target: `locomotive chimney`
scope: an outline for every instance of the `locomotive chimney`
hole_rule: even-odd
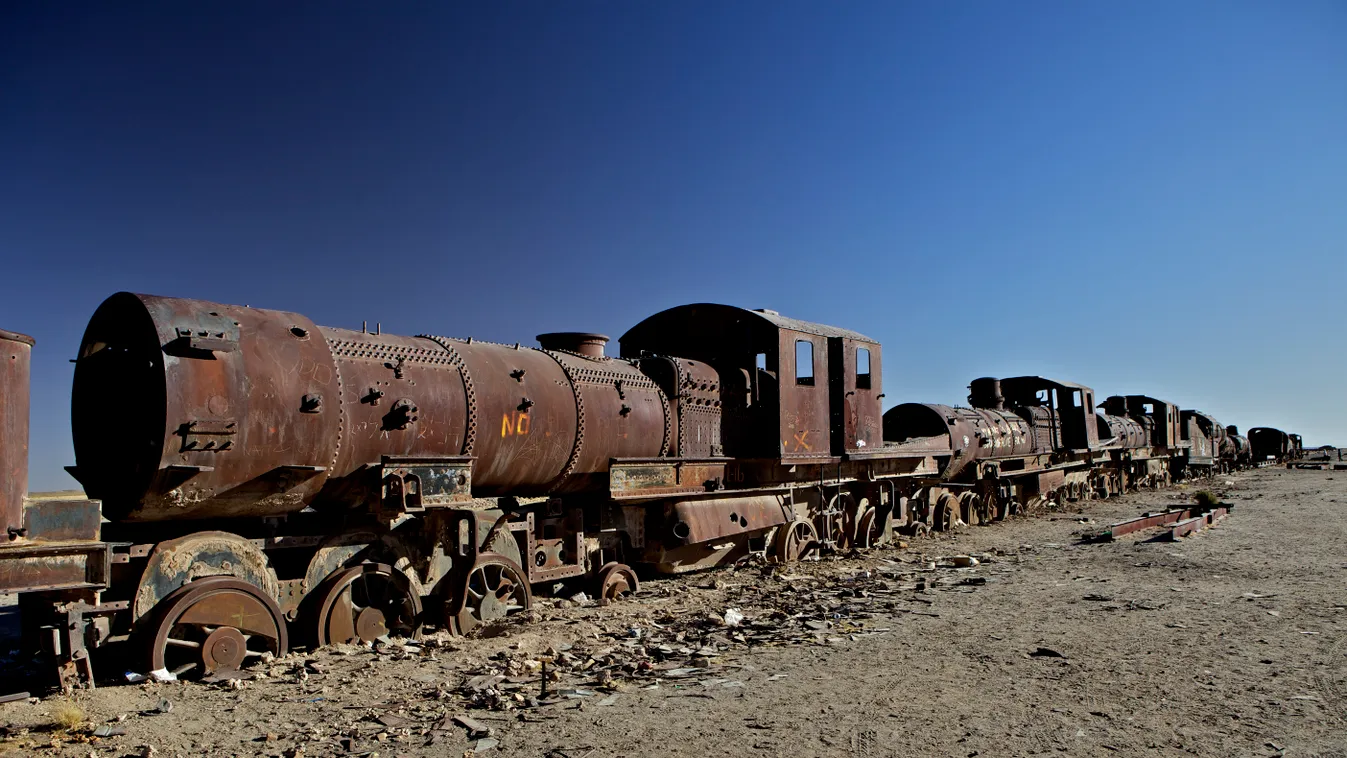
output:
[[[27,493],[28,470],[30,356],[34,340],[26,335],[0,330],[0,398],[4,398],[0,411],[0,530],[0,542],[14,539],[22,534],[23,501]]]
[[[968,399],[971,406],[975,408],[1005,411],[1004,399],[999,380],[991,377],[984,377],[973,380],[969,386],[970,394]]]
[[[1226,429],[1227,434],[1233,436],[1238,436],[1239,434],[1238,427],[1235,425],[1228,425]]]
[[[557,332],[537,335],[537,339],[543,349],[575,353],[585,357],[598,359],[605,357],[605,344],[609,341],[609,337],[601,334],[577,332]]]

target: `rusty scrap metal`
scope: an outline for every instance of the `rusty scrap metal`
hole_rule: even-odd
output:
[[[1227,515],[1232,506],[1225,505],[1206,511],[1195,508],[1187,508],[1147,513],[1137,517],[1114,523],[1105,529],[1085,536],[1085,541],[1098,542],[1107,542],[1124,535],[1160,526],[1173,526],[1167,533],[1169,539],[1176,539],[1216,523]]]
[[[1171,541],[1177,541],[1182,538],[1213,525],[1228,515],[1229,506],[1211,509],[1213,510],[1177,522],[1167,531],[1167,538]]]
[[[33,337],[0,329],[0,527],[6,529],[0,540],[16,540],[24,537],[23,512],[23,501],[27,491],[28,465],[30,366]]]
[[[1137,517],[1114,523],[1106,529],[1088,536],[1089,541],[1107,542],[1127,534],[1155,527],[1174,523],[1191,517],[1191,510],[1186,508],[1160,512],[1147,513]]]

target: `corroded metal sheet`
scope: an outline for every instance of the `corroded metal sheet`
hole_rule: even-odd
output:
[[[0,592],[31,592],[68,589],[103,589],[109,580],[111,553],[108,543],[75,542],[71,543],[34,543],[0,546]]]
[[[0,330],[0,531],[0,539],[9,539],[11,529],[16,537],[21,529],[23,499],[27,490],[29,420],[29,382],[31,351],[34,340],[26,335]]]
[[[680,501],[668,507],[669,534],[674,544],[693,545],[771,528],[789,522],[793,514],[782,497],[775,495],[754,496]]]
[[[611,464],[609,494],[615,499],[646,499],[662,496],[713,491],[721,486],[725,481],[726,461],[710,462],[667,460],[619,461]]]
[[[78,499],[67,500],[39,499],[26,501],[24,508],[24,520],[25,536],[30,540],[37,541],[100,540],[101,504],[98,500]]]

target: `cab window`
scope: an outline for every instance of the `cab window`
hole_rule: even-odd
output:
[[[796,340],[796,358],[795,362],[796,380],[797,385],[814,386],[814,346],[812,342],[807,340]]]
[[[856,380],[855,384],[858,389],[871,389],[870,351],[866,348],[858,348],[856,352]]]

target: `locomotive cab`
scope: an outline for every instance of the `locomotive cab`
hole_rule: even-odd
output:
[[[1119,416],[1125,415],[1141,423],[1147,430],[1150,446],[1172,448],[1181,447],[1183,421],[1177,405],[1148,396],[1140,395],[1132,395],[1122,396],[1116,395],[1108,397],[1100,407],[1105,409],[1108,414]]]
[[[1099,449],[1099,434],[1093,399],[1093,390],[1083,385],[1034,376],[1024,376],[998,380],[1005,405],[1033,422],[1048,449],[1090,451]],[[977,408],[987,401],[975,394],[970,399]]]
[[[1221,456],[1226,442],[1224,428],[1210,415],[1196,410],[1188,409],[1180,411],[1183,440],[1189,444],[1188,459],[1190,463],[1205,464]]]
[[[772,310],[751,310],[718,304],[694,304],[669,309],[643,320],[620,338],[622,357],[633,359],[656,355],[675,356],[703,361],[716,369],[722,380],[724,455],[741,458],[779,458],[785,460],[805,460],[859,454],[881,447],[880,399],[882,395],[880,345],[872,339],[848,330],[784,317]]]

